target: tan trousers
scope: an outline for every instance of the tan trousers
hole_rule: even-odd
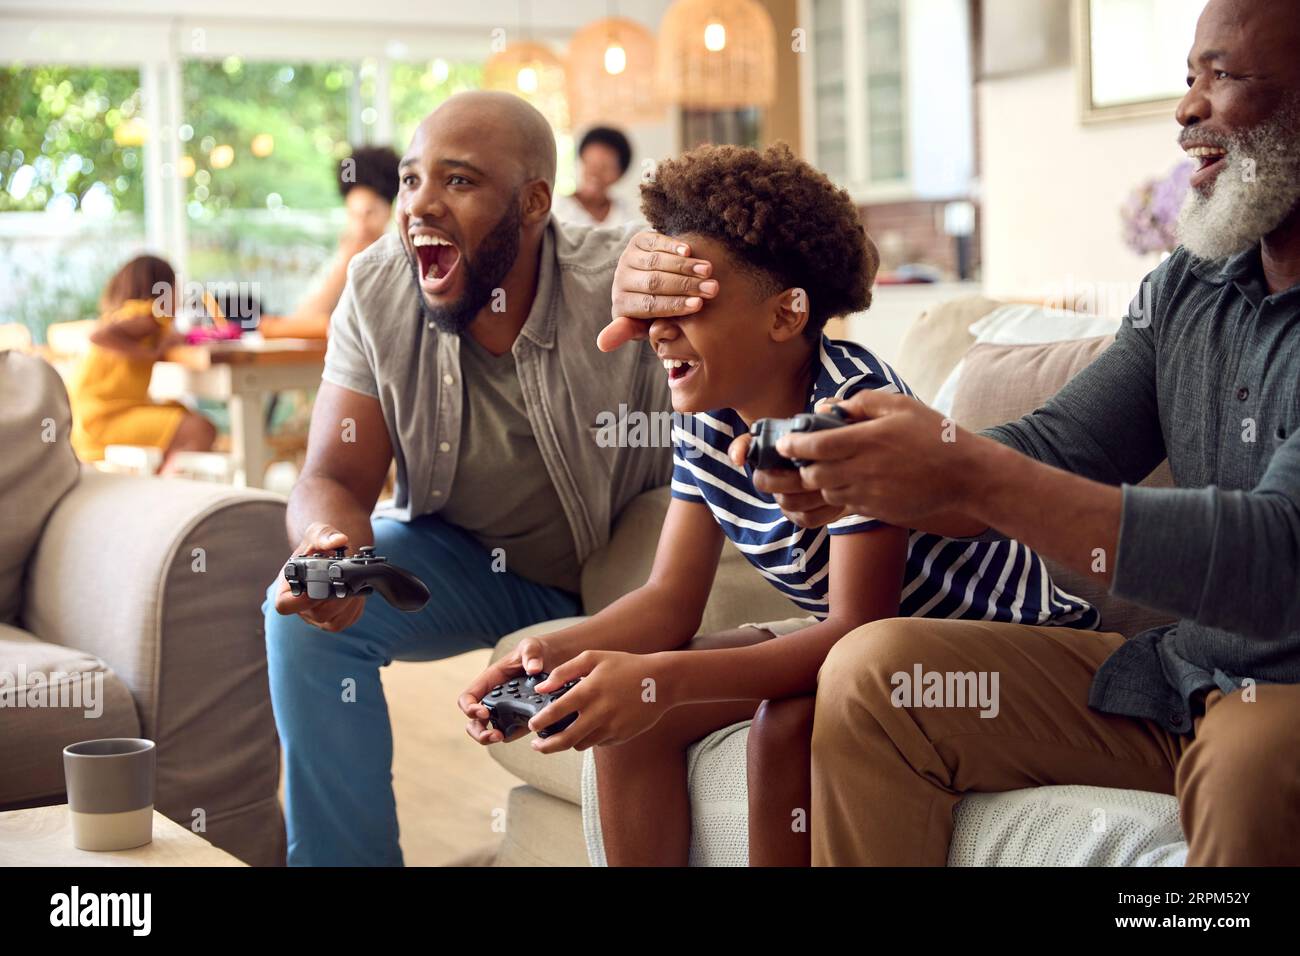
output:
[[[1101,714],[1087,707],[1088,690],[1097,667],[1125,640],[1120,634],[994,623],[901,618],[873,622],[847,635],[833,648],[820,673],[813,736],[811,828],[813,865],[945,865],[952,833],[952,811],[962,795],[1056,784],[1096,785],[1176,794],[1189,847],[1188,865],[1300,865],[1300,685],[1256,685],[1253,699],[1210,691],[1192,738],[1171,734],[1148,720]],[[924,673],[998,672],[997,716],[981,717],[979,705],[953,706],[954,693],[942,705],[902,694],[914,680],[918,663]],[[890,678],[904,672],[910,682]]]

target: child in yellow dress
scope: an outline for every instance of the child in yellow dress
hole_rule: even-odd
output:
[[[73,417],[72,444],[81,461],[102,460],[105,446],[115,444],[158,447],[165,454],[159,474],[174,472],[177,451],[210,451],[217,431],[208,419],[176,402],[156,403],[149,398],[148,391],[153,365],[169,348],[185,340],[173,328],[173,318],[156,307],[159,302],[174,301],[175,273],[165,259],[142,255],[128,262],[108,283],[101,299],[101,317],[90,337],[90,348],[77,367],[69,388]]]

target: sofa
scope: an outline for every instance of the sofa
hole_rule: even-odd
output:
[[[276,495],[198,482],[105,474],[79,464],[69,446],[70,410],[64,385],[53,368],[36,356],[0,350],[0,487],[4,487],[0,531],[0,767],[0,811],[66,802],[61,748],[76,741],[115,736],[147,737],[157,743],[155,809],[251,865],[278,865],[285,860],[285,830],[278,800],[279,750],[269,697],[261,610],[265,589],[283,560],[284,500]]]
[[[1002,794],[975,794],[958,803],[950,865],[1179,865],[1186,855],[1173,796],[1089,787],[1045,787]],[[959,362],[965,359],[951,414],[961,426],[977,429],[1016,418],[1038,406],[1110,343],[1112,335],[1010,346],[979,343],[969,328],[1004,304],[981,296],[949,302],[920,316],[906,334],[892,364],[923,400],[932,401]],[[525,739],[488,748],[494,758],[521,781],[508,798],[506,831],[496,859],[497,865],[583,865],[603,863],[591,757],[570,751],[552,755],[537,755]],[[743,865],[747,859],[744,723],[716,732],[695,745],[688,756],[693,822],[692,865]],[[669,498],[665,487],[633,500],[619,517],[607,546],[589,559],[581,574],[584,612],[594,613],[646,580]],[[701,633],[737,626],[747,621],[784,619],[795,613],[728,542],[701,627]],[[1055,579],[1068,591],[1088,598],[1102,611],[1102,627],[1130,635],[1168,621],[1165,616],[1111,597],[1094,581],[1053,564]],[[542,623],[502,638],[493,655],[499,658],[525,636],[564,626],[572,620]],[[1171,484],[1164,464],[1145,483],[1163,486]],[[1043,310],[1042,322],[1066,321],[1071,315]]]

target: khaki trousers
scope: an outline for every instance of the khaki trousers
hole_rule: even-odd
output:
[[[1088,690],[1097,668],[1125,639],[1119,634],[997,623],[900,618],[873,622],[847,635],[833,648],[820,673],[813,736],[811,829],[814,865],[945,865],[952,833],[954,806],[966,792],[995,792],[1053,784],[1080,784],[1171,793],[1178,797],[1183,828],[1189,843],[1188,865],[1300,865],[1300,685],[1256,685],[1253,696],[1210,691],[1194,724],[1194,738],[1175,735],[1147,720],[1102,714],[1087,707]],[[978,703],[905,698],[900,673],[914,680],[918,663],[924,672],[998,674],[997,715],[981,718]]]

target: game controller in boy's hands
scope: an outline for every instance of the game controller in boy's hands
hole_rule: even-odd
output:
[[[551,693],[538,693],[535,688],[550,678],[548,673],[524,674],[493,687],[481,702],[488,710],[491,725],[500,731],[507,740],[516,732],[527,727],[529,721],[549,704],[560,698],[577,684],[578,680],[571,681]],[[538,737],[545,738],[567,729],[577,718],[578,713],[571,713],[538,732]]]
[[[388,563],[385,557],[375,555],[373,547],[361,547],[353,557],[346,557],[346,548],[335,548],[332,557],[321,552],[292,557],[284,568],[284,576],[294,597],[305,593],[313,600],[338,599],[375,592],[385,598],[389,604],[400,610],[410,612],[419,611],[431,597],[428,588],[411,573]]]
[[[787,434],[798,432],[814,432],[838,428],[850,423],[847,413],[839,405],[834,405],[826,412],[799,414],[789,419],[760,419],[754,422],[750,430],[752,437],[746,456],[746,464],[755,470],[780,469],[795,469],[803,466],[807,462],[785,458],[778,452],[776,446],[779,439]]]

